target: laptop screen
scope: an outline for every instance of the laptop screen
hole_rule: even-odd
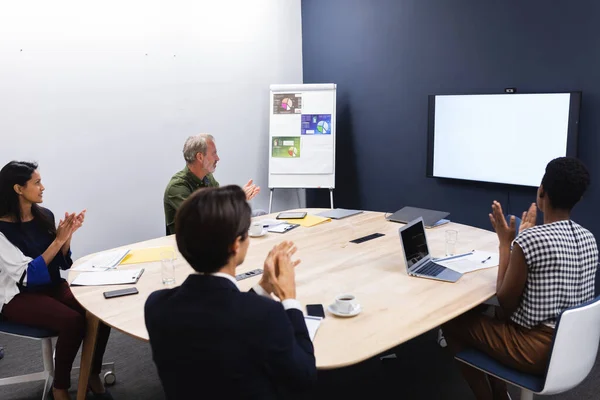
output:
[[[423,222],[419,221],[413,225],[401,231],[402,241],[407,263],[407,268],[410,268],[421,260],[429,255]]]

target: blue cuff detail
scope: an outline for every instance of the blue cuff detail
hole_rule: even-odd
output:
[[[37,286],[47,284],[51,282],[51,279],[48,270],[47,266],[42,256],[38,256],[28,264],[27,273],[27,286]]]

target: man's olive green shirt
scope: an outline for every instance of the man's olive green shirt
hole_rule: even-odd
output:
[[[175,234],[175,218],[176,212],[183,202],[195,191],[201,188],[208,187],[219,187],[219,183],[215,179],[212,174],[205,175],[204,179],[200,179],[190,171],[187,165],[185,168],[174,175],[167,186],[164,195],[164,205],[165,219],[167,234]]]

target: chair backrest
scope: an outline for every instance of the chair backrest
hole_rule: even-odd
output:
[[[576,386],[584,380],[594,366],[600,341],[600,297],[596,297],[594,300],[566,310],[561,314],[558,320],[545,383],[542,394],[550,394],[564,392]]]
[[[596,297],[600,296],[600,264],[597,268],[595,278],[595,297]]]

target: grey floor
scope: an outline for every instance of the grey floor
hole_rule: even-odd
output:
[[[460,376],[450,355],[436,344],[436,332],[430,332],[393,350],[397,354],[397,359],[382,361],[377,357],[352,367],[333,371],[326,371],[320,374],[319,384],[310,399],[376,399],[380,398],[411,399],[474,399]],[[165,398],[154,366],[151,359],[151,353],[148,344],[136,340],[117,332],[112,332],[105,360],[116,361],[117,383],[110,390],[116,400],[132,399],[157,400]],[[5,350],[5,357],[0,362],[0,378],[8,376],[41,370],[40,347],[39,342],[0,334],[0,344]],[[589,377],[579,386],[566,394],[544,397],[548,399],[583,400],[600,398],[600,362],[597,362]],[[41,400],[43,382],[12,385],[0,388],[0,400]],[[510,392],[514,400],[519,398],[518,392],[512,388]],[[77,376],[74,372],[71,386],[76,387]]]

